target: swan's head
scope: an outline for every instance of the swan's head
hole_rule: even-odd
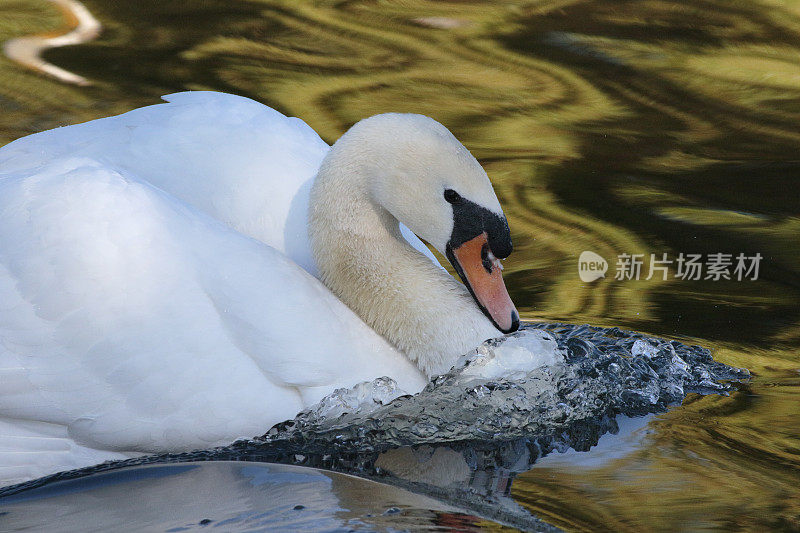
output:
[[[417,235],[431,244],[450,261],[483,312],[499,330],[506,333],[514,331],[519,327],[519,316],[503,283],[501,261],[513,251],[507,220],[485,171],[472,155],[443,125],[423,115],[390,113],[371,117],[358,123],[337,143],[356,141],[363,148],[359,164],[369,177],[368,187],[373,201],[384,208]]]

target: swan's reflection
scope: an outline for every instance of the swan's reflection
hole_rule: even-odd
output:
[[[153,530],[180,531],[212,526],[228,531],[249,530],[337,530],[342,528],[376,530],[397,529],[449,531],[448,523],[458,523],[459,531],[480,520],[441,502],[394,487],[346,475],[294,466],[238,462],[209,462],[143,466],[118,470],[49,485],[0,500],[0,531],[25,529],[70,531]]]
[[[521,439],[485,451],[463,446],[423,446],[392,449],[379,454],[372,465],[379,472],[392,476],[395,484],[406,486],[414,492],[341,474],[300,467],[248,462],[216,462],[163,464],[118,469],[61,482],[53,482],[0,499],[0,530],[32,529],[47,530],[56,525],[60,531],[140,529],[183,530],[214,524],[227,530],[366,529],[407,528],[415,530],[468,530],[481,520],[419,493],[432,494],[479,514],[526,527],[549,528],[512,500],[511,487],[515,476],[541,464],[600,465],[637,450],[652,416],[633,418],[619,416],[613,428],[587,452],[562,449],[544,450]]]
[[[577,451],[571,448],[556,449],[549,453],[520,440],[511,442],[485,453],[469,448],[458,450],[444,446],[427,446],[396,448],[380,454],[375,462],[376,467],[402,480],[445,488],[467,488],[480,494],[502,497],[508,496],[514,476],[538,466],[565,466],[594,468],[629,454],[640,448],[642,438],[647,434],[647,427],[654,414],[642,417],[617,416],[616,421],[617,429],[605,434],[587,451]]]

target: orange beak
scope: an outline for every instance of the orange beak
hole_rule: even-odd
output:
[[[485,231],[452,250],[453,265],[478,304],[482,310],[498,329],[504,333],[509,333],[517,330],[519,326],[519,315],[507,291],[501,274],[502,266],[499,260],[492,254]]]

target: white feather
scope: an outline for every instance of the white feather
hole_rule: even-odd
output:
[[[427,382],[418,369],[305,271],[316,273],[306,235],[307,189],[328,147],[307,125],[242,97],[212,93],[184,93],[169,97],[170,103],[144,108],[123,115],[28,136],[0,149],[0,356],[0,484],[132,453],[203,448],[257,435],[308,406],[333,389],[386,375],[394,377],[405,390],[418,391]]]
[[[447,370],[457,357],[498,332],[473,301],[466,288],[451,278],[419,239],[393,217],[401,216],[440,249],[453,228],[452,210],[441,194],[450,185],[491,211],[502,212],[484,170],[443,126],[422,116],[384,115],[362,122],[359,130],[332,150],[304,123],[245,98],[217,93],[195,92],[166,96],[168,102],[125,114],[28,136],[0,150],[0,485],[133,454],[206,448],[258,435],[339,388],[388,375],[411,394],[424,388],[428,375]],[[309,239],[309,223],[315,235],[316,259],[325,267],[327,288],[321,283]],[[308,213],[312,184],[317,190],[311,220]],[[375,330],[341,301],[347,301]]]

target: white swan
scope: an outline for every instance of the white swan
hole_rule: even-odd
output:
[[[334,389],[388,374],[409,392],[421,391],[430,376],[448,369],[458,356],[487,339],[517,328],[519,319],[502,282],[499,260],[512,251],[507,223],[485,172],[467,150],[441,124],[420,115],[382,114],[359,122],[330,149],[307,124],[245,98],[205,91],[167,96],[168,102],[121,115],[28,136],[0,150],[0,485],[133,454],[205,448],[256,435],[314,403]],[[402,236],[398,219],[448,257],[475,295],[448,275],[411,231]]]

